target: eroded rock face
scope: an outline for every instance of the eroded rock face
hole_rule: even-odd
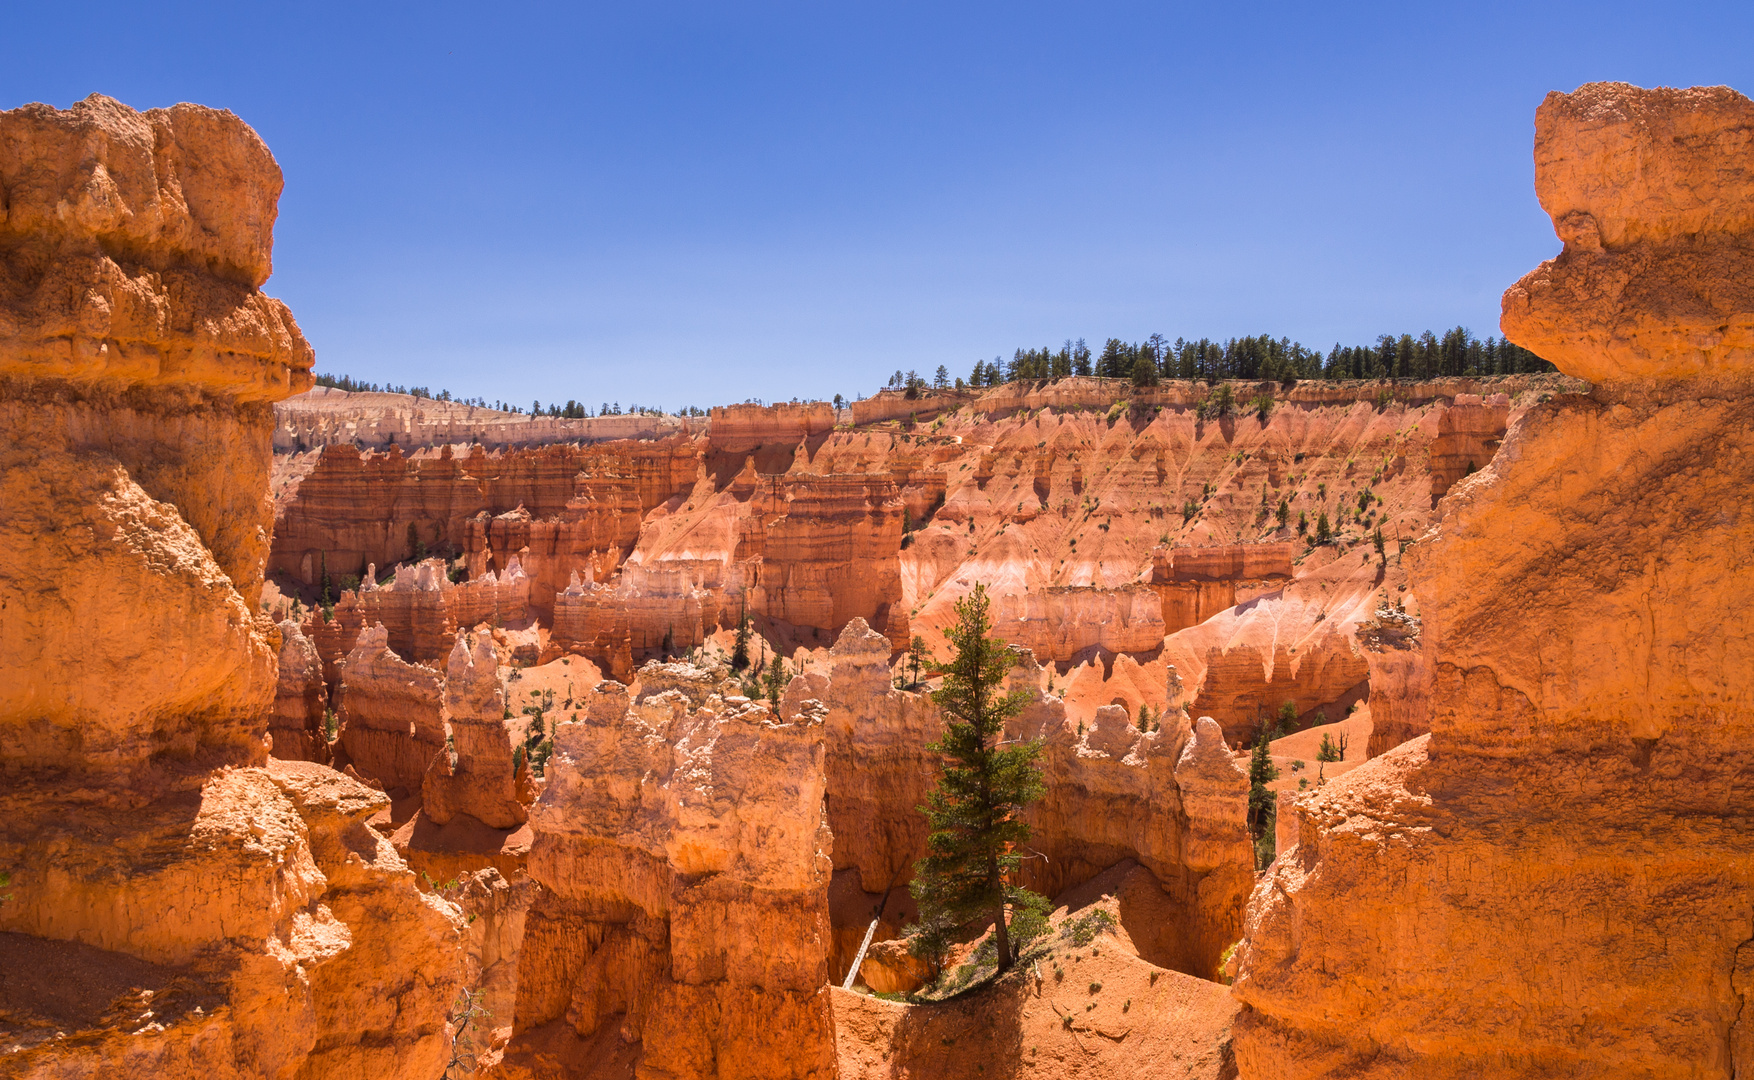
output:
[[[625,690],[607,683],[585,703],[584,721],[559,725],[547,787],[534,809],[530,873],[545,889],[528,914],[520,965],[515,1038],[505,1060],[516,1076],[523,1045],[559,1024],[587,1040],[608,1029],[638,1043],[641,1074],[683,1077],[827,1077],[833,1074],[832,1036],[826,994],[829,925],[827,905],[831,839],[824,816],[824,710],[817,705],[785,723],[762,706],[710,696],[696,709],[679,689],[666,690],[630,706]]]
[[[1754,123],[1754,102],[1726,86],[1643,90],[1621,83],[1594,83],[1569,94],[1551,93],[1536,112],[1536,190],[1565,248],[1505,292],[1502,326],[1508,335],[1570,373],[1594,382],[1634,382],[1748,377],[1754,367],[1754,258],[1746,241],[1754,227],[1754,161],[1748,154],[1748,130]]]
[[[928,824],[920,811],[935,783],[937,760],[925,747],[942,733],[942,721],[936,708],[926,696],[895,690],[891,682],[889,640],[857,619],[845,629],[831,651],[831,672],[824,691],[814,694],[828,704],[827,739],[828,818],[834,835],[833,857],[835,870],[855,869],[864,893],[880,894],[911,881],[914,863],[924,855]]]
[[[405,795],[419,792],[434,758],[445,751],[445,730],[443,716],[444,676],[423,665],[407,663],[388,648],[388,632],[380,625],[363,629],[343,668],[336,758],[338,765],[350,765],[364,776],[381,783],[387,790]]]
[[[1275,716],[1288,700],[1305,722],[1323,722],[1313,714],[1322,709],[1330,721],[1341,719],[1353,702],[1361,699],[1371,686],[1371,666],[1345,633],[1326,633],[1307,641],[1295,652],[1281,643],[1269,650],[1245,643],[1226,650],[1212,649],[1208,653],[1204,680],[1190,707],[1194,714],[1217,718],[1232,743],[1250,742],[1259,733],[1261,718]]]
[[[504,723],[505,701],[499,680],[497,658],[490,639],[483,635],[476,637],[473,648],[460,636],[448,659],[444,689],[444,718],[451,742],[446,750],[434,756],[427,768],[422,791],[422,813],[442,826],[460,814],[467,814],[494,829],[508,829],[524,823],[528,814],[518,795],[510,736]]]
[[[1754,105],[1727,90],[1651,91],[1604,83],[1549,98],[1537,115],[1537,188],[1568,250],[1507,293],[1505,330],[1571,372],[1602,382],[1591,395],[1556,397],[1516,422],[1495,462],[1449,492],[1438,532],[1417,548],[1413,573],[1435,662],[1429,732],[1296,802],[1296,847],[1284,852],[1252,898],[1236,991],[1246,1005],[1236,1043],[1245,1077],[1684,1076],[1740,1074],[1754,1067],[1744,999],[1754,852],[1739,791],[1754,759],[1748,620],[1754,577],[1743,561],[1724,557],[1754,539],[1745,491],[1754,476],[1754,401],[1736,384],[1704,380],[1744,364],[1736,336],[1754,317],[1741,268],[1754,250],[1745,179],[1754,167],[1746,132]]]
[[[301,676],[277,690],[275,628],[254,611],[267,549],[270,401],[308,386],[311,353],[283,305],[263,294],[281,173],[257,135],[232,114],[187,104],[143,114],[96,95],[63,112],[37,104],[0,114],[0,521],[0,863],[14,877],[0,927],[30,958],[44,998],[69,1002],[86,994],[85,976],[112,963],[142,980],[116,1003],[66,1016],[78,1037],[22,1040],[4,1055],[8,1075],[198,1075],[217,1077],[427,1077],[443,1067],[446,1007],[460,985],[459,919],[451,906],[422,897],[395,852],[364,825],[384,796],[313,762],[265,762],[269,722],[305,733],[319,697],[310,654],[290,632],[278,639]]]
[[[1164,718],[1152,731],[1141,731],[1125,708],[1100,706],[1089,725],[1072,723],[1059,699],[1040,693],[1032,661],[1024,656],[1010,686],[1030,694],[1033,703],[1007,727],[1007,737],[1041,738],[1045,744],[1041,760],[1047,794],[1023,814],[1032,827],[1031,850],[1045,857],[1024,862],[1026,884],[1050,897],[1091,879],[1110,867],[1133,858],[1152,874],[1169,902],[1154,940],[1138,942],[1142,955],[1152,963],[1204,977],[1214,977],[1222,953],[1239,935],[1244,903],[1253,879],[1253,858],[1246,830],[1247,777],[1231,761],[1219,727],[1209,718],[1200,719],[1197,734],[1180,712]]]
[[[272,737],[272,755],[285,760],[329,761],[330,751],[324,723],[328,700],[321,659],[315,647],[295,621],[288,619],[280,623],[281,645],[278,662],[278,682],[269,733]]]

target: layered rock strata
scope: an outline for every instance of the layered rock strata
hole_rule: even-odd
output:
[[[1022,649],[1008,687],[1026,695],[1028,706],[1007,728],[1007,739],[1041,738],[1046,797],[1024,813],[1033,833],[1023,875],[1029,886],[1051,896],[1090,880],[1116,864],[1135,859],[1151,874],[1166,914],[1140,953],[1153,963],[1210,978],[1224,950],[1237,939],[1252,875],[1252,851],[1245,828],[1247,778],[1231,761],[1219,727],[1205,718],[1196,730],[1179,711],[1145,732],[1124,708],[1101,707],[1089,725],[1072,720],[1061,698],[1042,692],[1043,672]],[[830,651],[830,674],[794,678],[781,712],[817,698],[827,704],[827,802],[835,872],[854,874],[866,901],[849,898],[843,931],[851,949],[836,947],[836,967],[845,966],[874,913],[879,913],[878,942],[898,936],[907,909],[891,892],[912,880],[914,864],[924,856],[927,824],[918,810],[936,781],[939,759],[927,746],[941,735],[944,721],[929,696],[892,688],[884,638],[855,621]]]
[[[1754,848],[1740,790],[1754,761],[1748,569],[1724,556],[1754,541],[1744,493],[1754,476],[1744,329],[1754,324],[1743,268],[1754,255],[1754,159],[1748,139],[1754,104],[1724,88],[1678,91],[1598,83],[1549,97],[1537,113],[1536,186],[1566,249],[1506,293],[1504,328],[1513,338],[1598,384],[1592,394],[1556,397],[1516,421],[1493,462],[1449,492],[1437,532],[1417,546],[1413,572],[1434,662],[1429,731],[1296,803],[1296,842],[1252,897],[1236,992],[1246,1006],[1236,1033],[1242,1075],[1275,1077],[1732,1076],[1754,1069],[1746,1006]]]
[[[495,447],[517,447],[558,443],[661,438],[705,425],[685,417],[628,414],[575,418],[524,415],[472,405],[395,393],[351,392],[320,385],[277,404],[273,444],[276,453],[299,453],[338,443],[377,451],[394,445],[404,450],[477,443]]]
[[[548,785],[535,807],[530,873],[545,889],[527,916],[520,966],[515,1037],[506,1062],[519,1069],[520,1043],[540,1043],[541,1030],[559,1024],[585,1040],[615,1030],[623,1042],[637,1042],[640,1074],[680,1077],[827,1077],[833,1075],[833,1044],[826,992],[829,926],[827,903],[831,838],[824,819],[824,725],[820,706],[782,721],[764,707],[714,694],[696,709],[680,690],[666,690],[633,705],[620,684],[606,683],[585,705],[583,721],[559,725]]]
[[[1333,632],[1315,637],[1296,649],[1278,643],[1269,650],[1247,644],[1209,650],[1202,681],[1189,709],[1195,714],[1217,718],[1231,743],[1248,743],[1258,736],[1263,722],[1276,716],[1287,701],[1292,703],[1301,723],[1319,723],[1341,719],[1354,702],[1364,699],[1372,688],[1372,667],[1347,633]]]
[[[1498,394],[1484,399],[1479,395],[1458,395],[1439,419],[1437,435],[1432,444],[1430,465],[1432,497],[1434,501],[1446,494],[1458,481],[1482,467],[1492,459],[1506,432],[1510,410],[1508,395]]]
[[[1030,850],[1041,858],[1026,860],[1022,873],[1027,885],[1051,897],[1095,877],[1110,867],[1132,858],[1149,871],[1168,900],[1153,939],[1137,941],[1141,956],[1155,964],[1203,977],[1214,977],[1222,954],[1240,933],[1244,904],[1253,881],[1253,856],[1246,828],[1247,777],[1231,760],[1218,725],[1208,717],[1191,726],[1184,713],[1166,717],[1153,730],[1142,731],[1124,708],[1099,707],[1089,725],[1071,722],[1060,699],[1041,693],[1033,661],[1024,655],[1010,687],[1028,694],[1032,702],[1007,727],[1007,737],[1043,739],[1042,768],[1047,794],[1024,813],[1032,828]]]
[[[294,642],[288,659],[306,678],[278,693],[274,626],[254,613],[268,548],[271,401],[308,386],[311,352],[284,306],[264,294],[281,173],[260,138],[232,114],[187,104],[141,113],[97,94],[64,111],[37,104],[0,114],[0,611],[0,864],[13,878],[0,923],[45,1002],[78,1002],[107,971],[139,983],[101,1007],[65,1015],[76,1031],[33,1030],[8,1043],[8,1075],[202,1075],[218,1077],[431,1077],[444,1066],[446,1009],[461,983],[459,919],[453,907],[422,896],[396,854],[363,824],[384,797],[316,763],[265,761],[270,718],[307,733],[315,696],[308,653]]]

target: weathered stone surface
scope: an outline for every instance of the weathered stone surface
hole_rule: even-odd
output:
[[[1571,375],[1603,383],[1740,378],[1754,374],[1754,262],[1748,238],[1754,234],[1754,151],[1747,134],[1754,121],[1754,102],[1726,86],[1644,90],[1621,83],[1591,83],[1570,94],[1551,92],[1536,113],[1535,189],[1565,248],[1505,292],[1503,305],[1504,332]]]
[[[381,625],[365,628],[343,666],[339,714],[340,727],[335,749],[337,767],[352,766],[360,775],[382,783],[386,790],[408,794],[419,793],[433,758],[444,751],[443,677],[433,669],[405,662],[388,648],[388,633]]]
[[[919,810],[933,786],[937,760],[926,748],[943,730],[937,708],[925,696],[894,689],[889,669],[890,645],[887,638],[854,619],[830,651],[831,668],[825,689],[811,695],[827,703],[827,814],[834,837],[833,864],[836,870],[855,869],[865,893],[882,894],[913,879],[913,863],[924,855],[927,822]],[[795,680],[793,685],[804,691],[805,680]]]
[[[1369,688],[1371,670],[1366,658],[1358,653],[1348,633],[1327,633],[1306,642],[1294,652],[1285,644],[1274,644],[1270,652],[1251,644],[1240,644],[1227,650],[1213,649],[1208,652],[1204,676],[1189,711],[1217,719],[1231,743],[1249,742],[1258,736],[1263,718],[1275,717],[1286,701],[1293,702],[1299,717],[1311,721],[1316,710],[1325,710],[1330,720],[1340,719],[1352,702],[1361,699]]]
[[[523,824],[529,817],[517,790],[511,741],[504,719],[506,707],[498,676],[498,662],[491,640],[484,635],[476,637],[472,647],[459,636],[448,660],[444,688],[444,720],[451,745],[430,760],[422,789],[422,813],[438,824],[446,824],[465,813],[493,829],[508,829]]]
[[[1030,649],[1034,654],[1050,660],[1070,660],[1092,649],[1115,653],[1148,652],[1160,648],[1166,632],[1160,596],[1145,584],[1130,584],[1111,589],[1077,586],[1056,586],[1021,594],[1008,594],[995,597],[992,608],[993,632],[1004,640]]]
[[[560,725],[547,788],[535,807],[530,873],[545,889],[528,914],[519,971],[517,1031],[505,1060],[515,1076],[540,1049],[542,1029],[558,1023],[587,1039],[609,1024],[640,1045],[640,1070],[656,1075],[683,1077],[828,1077],[834,1069],[827,1000],[829,835],[823,813],[824,727],[819,706],[790,722],[780,722],[765,707],[710,698],[696,710],[678,690],[667,690],[628,708],[626,694],[606,689],[587,705],[583,722]]]
[[[295,621],[288,619],[280,622],[281,644],[278,663],[278,679],[273,712],[269,724],[273,756],[286,760],[329,761],[330,751],[325,726],[328,699],[321,659],[316,649]]]
[[[61,380],[123,388],[197,390],[241,402],[270,402],[309,388],[312,354],[284,305],[258,292],[271,270],[272,230],[283,180],[274,159],[256,133],[231,113],[188,104],[141,113],[96,93],[65,111],[36,103],[0,114],[0,187],[6,191],[6,211],[0,218],[0,247],[7,277],[25,287],[6,290],[0,328],[0,374],[36,380]]]
[[[1754,542],[1747,506],[1754,400],[1711,379],[1738,364],[1733,346],[1693,339],[1696,297],[1739,306],[1739,281],[1719,277],[1745,256],[1744,137],[1725,125],[1748,104],[1726,91],[1650,91],[1600,84],[1548,101],[1538,115],[1539,187],[1569,250],[1541,272],[1561,281],[1588,260],[1611,270],[1627,251],[1646,261],[1623,293],[1534,294],[1544,325],[1515,314],[1519,296],[1507,296],[1506,330],[1573,371],[1611,380],[1666,379],[1662,393],[1555,397],[1515,422],[1494,462],[1449,492],[1438,532],[1415,548],[1413,576],[1435,665],[1429,731],[1296,802],[1297,846],[1281,855],[1252,898],[1236,991],[1246,1006],[1237,1029],[1243,1075],[1285,1077],[1728,1076],[1748,1071],[1743,971],[1754,855],[1739,790],[1754,761],[1754,659],[1745,633],[1754,582],[1744,562],[1723,557]],[[1687,237],[1743,252],[1720,262],[1695,262]],[[1640,292],[1678,277],[1693,274],[1684,292]],[[1578,245],[1599,236],[1600,256]]]
[[[394,851],[363,824],[384,797],[314,762],[264,761],[269,722],[301,740],[321,718],[322,678],[308,640],[253,613],[267,549],[270,401],[308,386],[311,353],[283,306],[263,294],[281,173],[255,133],[233,115],[188,104],[142,114],[97,95],[63,112],[38,104],[0,114],[0,576],[0,861],[13,878],[0,926],[55,1023],[68,1037],[10,1039],[0,1070],[22,1076],[430,1077],[443,1067],[446,1007],[463,980],[455,909],[422,897]],[[119,972],[128,983],[120,996],[95,1001],[93,987]],[[287,681],[277,689],[275,641],[285,650]]]
[[[464,403],[385,392],[350,392],[320,385],[283,401],[277,408],[273,444],[276,453],[299,453],[338,443],[380,451],[395,446],[404,450],[476,443],[499,447],[516,447],[557,443],[660,438],[705,426],[699,421],[684,417],[636,414],[567,418],[512,413]]]
[[[1461,479],[1482,467],[1491,460],[1502,440],[1508,425],[1510,403],[1507,395],[1499,394],[1485,400],[1478,395],[1459,395],[1439,414],[1437,435],[1432,444],[1430,465],[1432,497],[1440,498]]]

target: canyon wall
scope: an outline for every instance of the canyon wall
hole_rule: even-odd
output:
[[[1514,421],[1494,461],[1449,490],[1437,531],[1415,547],[1413,576],[1432,662],[1428,733],[1296,801],[1296,838],[1253,894],[1235,990],[1246,1007],[1237,1024],[1237,1059],[1244,1077],[1691,1077],[1743,1075],[1754,1069],[1754,1036],[1747,1023],[1754,854],[1742,791],[1754,762],[1753,656],[1744,633],[1754,582],[1737,553],[1754,541],[1745,491],[1754,479],[1749,335],[1754,313],[1746,269],[1754,258],[1754,103],[1725,88],[1664,91],[1597,83],[1547,98],[1536,114],[1536,188],[1565,249],[1505,293],[1503,327],[1513,339],[1596,384],[1592,393],[1556,396]]]
[[[443,692],[446,747],[430,759],[422,786],[422,814],[441,826],[464,814],[493,829],[511,829],[526,822],[528,797],[521,798],[514,769],[513,750],[504,719],[508,711],[498,675],[498,662],[491,638],[481,634],[472,644],[459,636],[448,659]]]
[[[405,450],[461,444],[513,447],[559,443],[661,438],[705,427],[703,421],[673,416],[613,415],[585,418],[531,416],[472,405],[392,393],[350,392],[320,385],[278,404],[272,446],[277,453],[305,452],[336,443],[366,449],[385,449],[394,445]]]
[[[308,678],[282,695],[275,664],[286,643],[267,616],[255,614],[268,547],[271,402],[309,386],[312,353],[285,307],[259,290],[267,278],[281,172],[257,134],[232,114],[187,104],[141,113],[97,94],[64,111],[34,104],[0,114],[0,607],[0,861],[13,880],[0,916],[8,981],[29,978],[36,1009],[53,1017],[13,1028],[3,1068],[11,1075],[201,1075],[219,1077],[432,1077],[449,1051],[445,1014],[463,979],[457,910],[420,894],[398,855],[363,824],[386,804],[382,795],[313,762],[266,762],[268,726],[308,730],[315,703],[307,652],[294,643],[289,655]]]
[[[1304,716],[1344,709],[1364,695],[1369,669],[1353,633],[1378,604],[1406,598],[1401,548],[1431,524],[1433,495],[1490,457],[1504,426],[1546,392],[1581,385],[1555,375],[1405,384],[1238,385],[1239,395],[1270,394],[1273,409],[1207,420],[1197,413],[1209,387],[1173,384],[1143,391],[1110,380],[1072,379],[930,395],[928,417],[889,418],[899,393],[855,404],[850,428],[822,405],[736,406],[715,411],[708,435],[487,451],[482,446],[364,452],[349,445],[282,457],[273,563],[281,587],[313,599],[319,582],[438,550],[476,582],[516,565],[528,579],[528,617],[542,626],[541,657],[577,653],[624,680],[644,658],[688,652],[747,613],[758,633],[783,653],[829,647],[855,617],[904,650],[915,636],[939,651],[956,601],[978,580],[991,587],[999,633],[1059,667],[1080,689],[1065,699],[1081,716],[1108,702],[1159,709],[1195,701],[1235,738],[1251,738],[1258,714],[1293,699]],[[354,618],[385,623],[397,653],[422,662],[442,660],[458,628],[505,611],[454,617],[427,610],[435,597],[369,593],[336,604],[342,628],[309,627],[330,677]],[[1237,618],[1230,635],[1184,635],[1227,611],[1267,605],[1292,619]],[[1168,663],[1180,667],[1187,693],[1172,703],[1159,691]],[[1149,672],[1112,680],[1115,658],[1130,657]],[[1386,540],[1382,559],[1357,558],[1379,528]],[[1336,540],[1315,545],[1312,534],[1325,515]]]
[[[278,676],[273,713],[269,722],[272,755],[285,760],[329,761],[329,749],[326,722],[329,701],[320,654],[295,621],[288,619],[278,624],[282,641],[278,662]]]

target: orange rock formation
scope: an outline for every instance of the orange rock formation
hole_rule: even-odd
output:
[[[722,696],[696,671],[698,705],[679,689],[666,689],[633,704],[621,684],[603,683],[580,722],[559,725],[549,784],[536,806],[530,872],[545,889],[529,912],[520,959],[515,1041],[504,1062],[509,1075],[553,1076],[569,1059],[579,1068],[609,1056],[616,1045],[637,1041],[641,1072],[676,1077],[830,1077],[835,1070],[827,992],[829,844],[824,811],[824,712],[818,705],[781,721],[764,707]]]
[[[142,1075],[293,1078],[327,1076],[432,1077],[447,1054],[446,1009],[463,979],[457,910],[420,893],[394,850],[363,825],[384,797],[314,762],[264,762],[271,716],[309,730],[309,654],[293,642],[288,659],[308,675],[276,710],[279,631],[255,608],[268,544],[271,401],[308,386],[311,352],[284,306],[264,294],[281,173],[260,138],[232,114],[190,105],[140,113],[96,94],[64,112],[36,104],[0,114],[0,563],[0,864],[14,878],[0,921],[12,957],[27,957],[55,1026],[9,1029],[3,1067],[11,1075]],[[90,988],[122,971],[121,996],[98,1002]]]
[[[504,721],[505,699],[499,682],[497,656],[486,635],[476,638],[473,648],[459,636],[448,660],[444,688],[444,720],[450,742],[444,751],[434,756],[428,765],[422,789],[422,813],[442,826],[464,813],[493,829],[508,829],[524,823],[528,816],[515,784],[512,743]]]
[[[325,762],[329,760],[329,747],[325,726],[328,698],[320,654],[295,621],[288,619],[278,624],[282,640],[278,665],[279,675],[269,733],[272,738],[272,754],[280,759]]]
[[[335,759],[338,767],[352,766],[359,774],[379,782],[397,798],[420,792],[433,759],[444,751],[446,734],[443,715],[445,680],[439,672],[425,666],[404,661],[388,647],[388,633],[381,625],[365,628],[343,665]]]
[[[1433,665],[1429,732],[1296,802],[1296,839],[1253,895],[1236,990],[1245,1005],[1236,1037],[1242,1075],[1255,1077],[1734,1076],[1754,1068],[1745,1001],[1753,952],[1745,897],[1754,861],[1738,790],[1754,747],[1746,623],[1754,582],[1731,553],[1747,547],[1751,408],[1743,375],[1754,308],[1743,268],[1754,260],[1752,103],[1726,89],[1652,90],[1601,83],[1549,97],[1537,113],[1536,185],[1566,249],[1506,292],[1504,329],[1598,387],[1539,405],[1513,424],[1494,462],[1449,491],[1437,530],[1416,548],[1414,576]]]

